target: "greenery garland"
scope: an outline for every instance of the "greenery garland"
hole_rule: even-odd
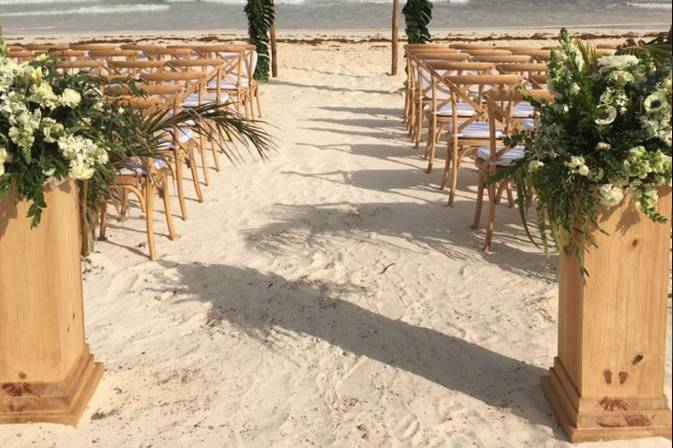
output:
[[[428,26],[432,18],[433,3],[429,0],[407,0],[402,12],[404,14],[406,26],[406,33],[409,43],[425,43],[431,41],[431,35]]]
[[[273,0],[248,0],[244,10],[248,18],[248,29],[250,42],[256,46],[258,57],[254,78],[261,81],[268,81],[270,69],[269,44],[270,40],[270,30],[275,18],[275,10]]]

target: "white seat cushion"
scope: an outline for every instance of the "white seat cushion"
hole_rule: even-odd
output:
[[[523,147],[518,146],[511,149],[500,157],[496,162],[496,165],[501,166],[507,166],[512,163],[523,158],[525,153]],[[485,160],[489,160],[491,156],[490,148],[486,147],[479,147],[476,154],[480,159]],[[498,147],[497,150],[500,150],[504,147]]]
[[[190,94],[183,102],[183,107],[195,107],[201,105],[215,102],[216,98],[204,95],[202,95],[200,104],[198,94]],[[221,103],[227,102],[230,96],[224,92],[220,92],[220,99]]]
[[[512,111],[512,116],[516,118],[529,118],[534,116],[535,109],[532,104],[526,102],[522,102],[515,105]]]
[[[536,120],[532,118],[528,118],[521,121],[523,129],[526,130],[531,131],[535,130],[536,126]]]
[[[457,103],[456,112],[457,116],[462,117],[470,117],[474,115],[475,111],[473,107],[466,103]],[[453,105],[449,104],[437,110],[436,115],[447,116],[452,116],[453,110],[452,106]]]
[[[485,122],[476,122],[469,125],[462,130],[458,135],[459,138],[474,139],[490,139],[490,134],[489,123]],[[501,139],[505,137],[502,131],[496,128],[496,139]]]
[[[146,174],[146,170],[143,164],[133,162],[133,163],[119,170],[119,175],[131,175],[138,176]],[[152,164],[155,170],[160,170],[166,168],[170,165],[163,159],[152,158]]]

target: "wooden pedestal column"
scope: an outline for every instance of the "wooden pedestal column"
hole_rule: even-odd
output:
[[[76,425],[103,373],[102,365],[94,361],[85,340],[83,317],[82,277],[81,272],[78,192],[74,183],[68,182],[46,193],[47,208],[39,225],[31,230],[31,221],[26,216],[28,205],[25,201],[15,206],[11,191],[0,204],[0,423],[50,422]]]
[[[609,235],[598,232],[594,235],[598,246],[585,252],[585,264],[590,276],[585,279],[581,276],[576,256],[562,254],[560,261],[559,326],[558,354],[549,376],[543,378],[543,391],[572,442],[621,439],[656,436],[671,437],[671,414],[664,391],[667,320],[667,305],[670,238],[671,194],[669,189],[661,192],[659,211],[670,219],[668,224],[654,223],[637,210],[628,198],[622,205],[604,212],[599,224]]]

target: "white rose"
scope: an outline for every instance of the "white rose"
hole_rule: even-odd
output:
[[[90,179],[94,173],[94,169],[87,165],[82,163],[77,163],[74,161],[71,163],[70,176],[75,179],[82,180]]]
[[[588,166],[586,165],[581,165],[578,169],[578,173],[582,176],[588,176],[590,172],[590,170]]]
[[[600,199],[602,204],[606,206],[615,206],[622,202],[624,195],[623,189],[619,187],[612,184],[605,184],[600,187],[599,192]]]
[[[80,103],[81,99],[80,93],[70,88],[66,88],[63,92],[60,99],[62,105],[72,108],[76,107]]]

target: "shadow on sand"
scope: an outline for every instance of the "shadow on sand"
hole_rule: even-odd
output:
[[[511,358],[458,338],[378,314],[358,306],[342,298],[359,293],[359,288],[348,285],[337,285],[300,279],[292,281],[271,273],[264,273],[249,268],[224,265],[162,263],[167,272],[176,273],[183,292],[198,300],[212,304],[210,319],[211,325],[217,326],[219,322],[226,321],[253,337],[273,346],[273,338],[268,337],[273,330],[318,338],[357,356],[363,356],[419,376],[453,391],[468,395],[491,406],[508,410],[534,424],[554,428],[557,437],[561,437],[538,385],[544,369]],[[162,283],[175,283],[175,277],[171,274],[171,280]]]

